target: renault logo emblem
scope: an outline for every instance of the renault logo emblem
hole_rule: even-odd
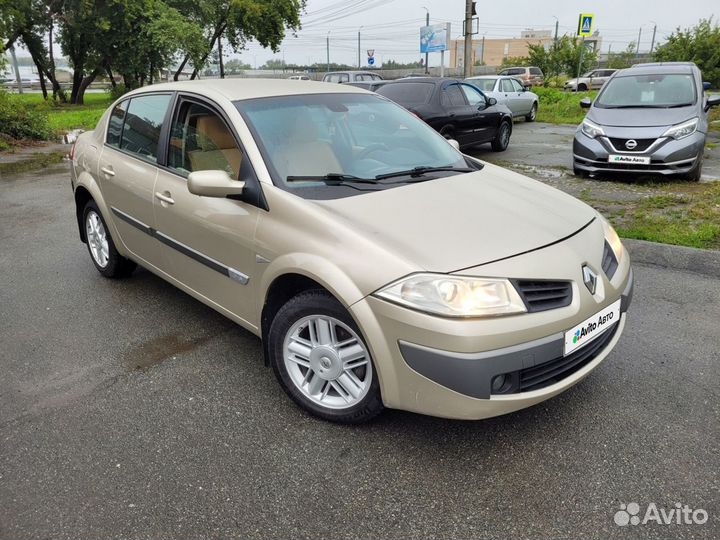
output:
[[[625,147],[629,150],[633,150],[637,145],[637,141],[633,139],[632,139],[625,141]]]
[[[582,266],[583,279],[584,283],[590,292],[591,294],[595,294],[597,283],[597,274],[591,269],[586,265]]]

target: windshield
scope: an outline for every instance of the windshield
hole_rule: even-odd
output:
[[[465,81],[484,91],[492,91],[494,87],[495,83],[497,79],[493,78],[488,79],[468,79]]]
[[[377,178],[422,167],[446,167],[468,168],[468,161],[429,126],[399,106],[376,95],[329,93],[327,94],[286,96],[239,101],[235,103],[253,133],[276,185],[305,198],[335,198],[360,194],[364,192],[395,187],[406,181],[417,181],[416,174],[399,175],[391,181]],[[456,174],[452,171],[428,173],[423,180]],[[332,182],[327,182],[327,175],[333,176]]]
[[[689,106],[695,103],[696,97],[695,87],[692,75],[686,74],[658,74],[654,75],[643,75],[615,77],[606,84],[595,102],[595,106],[603,108],[660,108]]]

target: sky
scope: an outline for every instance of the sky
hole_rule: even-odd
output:
[[[358,30],[361,36],[361,63],[367,62],[367,49],[375,49],[375,56],[381,61],[394,60],[406,62],[419,60],[419,27],[425,24],[426,8],[430,13],[431,24],[451,22],[452,38],[461,37],[465,0],[309,0],[302,18],[303,26],[294,36],[288,34],[279,53],[264,49],[256,43],[248,43],[247,50],[232,56],[252,65],[260,66],[269,59],[274,58],[297,64],[325,63],[328,32],[329,32],[331,62],[356,64],[358,57]],[[594,13],[595,27],[603,37],[603,53],[610,47],[615,51],[625,49],[629,43],[636,41],[641,27],[640,51],[649,51],[654,27],[657,23],[656,44],[680,26],[684,28],[696,24],[699,19],[720,15],[720,3],[716,0],[653,0],[641,2],[636,0],[611,0],[579,2],[568,0],[494,0],[490,2],[478,1],[479,34],[491,38],[519,37],[521,31],[528,28],[554,30],[556,16],[559,22],[559,34],[575,32],[579,13]],[[440,53],[430,54],[430,65],[440,65]]]
[[[461,37],[465,0],[308,0],[302,16],[302,28],[295,33],[289,32],[277,54],[252,41],[239,53],[226,52],[227,57],[238,58],[254,67],[259,67],[270,59],[283,59],[289,64],[305,65],[326,62],[328,38],[331,62],[355,65],[358,60],[358,31],[361,37],[360,52],[362,66],[367,63],[367,49],[374,49],[376,59],[381,63],[391,59],[402,62],[419,61],[419,28],[425,24],[426,10],[430,13],[431,24],[450,22],[452,39]],[[488,38],[505,38],[518,37],[523,29],[554,30],[556,17],[559,23],[559,34],[575,34],[579,12],[595,14],[594,26],[603,37],[602,52],[623,50],[632,42],[637,41],[641,27],[640,52],[649,51],[654,25],[657,25],[656,45],[679,26],[683,28],[695,25],[701,18],[720,18],[720,2],[716,0],[654,0],[600,0],[578,2],[570,0],[494,0],[489,2],[478,1],[479,35]],[[429,62],[431,66],[440,64],[440,53],[430,54]]]

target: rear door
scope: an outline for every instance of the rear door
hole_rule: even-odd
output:
[[[132,255],[145,265],[150,265],[158,268],[162,267],[162,258],[158,250],[157,240],[152,236],[154,221],[153,199],[157,170],[157,157],[161,149],[161,136],[172,97],[172,93],[137,95],[118,104],[112,111],[105,142],[99,162],[98,176],[101,189],[112,214],[111,218],[115,225],[121,242]]]
[[[155,189],[155,212],[158,235],[162,243],[162,251],[171,275],[191,290],[243,320],[249,325],[256,326],[254,288],[247,283],[257,278],[254,245],[255,228],[258,218],[261,193],[259,183],[249,162],[229,121],[221,109],[209,101],[197,97],[180,96],[172,117],[166,166],[159,171]],[[246,181],[246,188],[242,200],[197,196],[187,190],[187,176],[192,172],[201,170],[224,170],[232,179]]]

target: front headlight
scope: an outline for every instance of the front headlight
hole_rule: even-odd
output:
[[[448,317],[484,317],[526,312],[526,308],[517,291],[507,279],[489,278],[477,278],[465,276],[456,276],[441,274],[414,274],[390,284],[376,292],[376,296],[401,305],[428,313]]]
[[[624,251],[624,247],[617,233],[605,217],[598,213],[599,219],[603,227],[605,239],[612,249],[618,262],[621,260]]]
[[[591,122],[586,119],[582,122],[581,129],[584,134],[591,138],[595,138],[599,136],[605,136],[603,129],[599,126],[598,126]]]
[[[680,139],[689,136],[697,130],[698,118],[694,118],[691,120],[683,123],[672,127],[667,130],[662,136],[665,137],[670,137],[676,139]]]

